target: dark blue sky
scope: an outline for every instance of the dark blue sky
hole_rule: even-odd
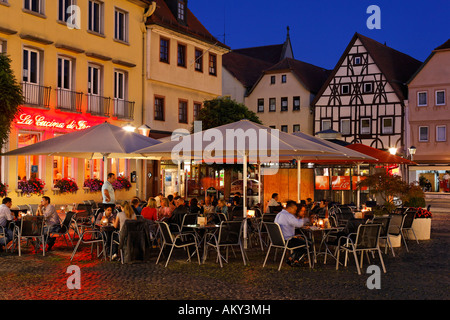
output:
[[[223,41],[225,32],[225,43],[233,49],[283,43],[286,37],[286,26],[290,26],[290,32],[295,58],[307,62],[329,69],[333,69],[355,32],[365,35],[413,57],[421,61],[425,60],[434,48],[440,45],[450,38],[450,0],[307,0],[200,0],[189,0],[188,5],[190,9],[202,23],[218,40]],[[368,29],[366,22],[370,15],[365,12],[370,5],[377,5],[381,11],[381,29]]]

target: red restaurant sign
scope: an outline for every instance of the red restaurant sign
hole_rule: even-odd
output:
[[[21,125],[32,126],[42,128],[51,128],[73,130],[81,130],[89,128],[93,125],[86,120],[82,119],[78,119],[68,118],[63,120],[59,120],[54,118],[48,118],[41,114],[36,114],[22,113],[17,116],[15,121],[17,125]]]
[[[316,176],[315,179],[315,189],[318,190],[329,190],[329,176]]]
[[[357,188],[358,176],[354,176],[352,177],[353,187],[352,185],[353,190],[357,190]],[[364,176],[360,176],[360,181],[362,181],[367,178]],[[363,191],[368,190],[368,187],[362,187],[363,188],[359,189]]]
[[[332,176],[332,189],[335,190],[350,190],[350,176]]]

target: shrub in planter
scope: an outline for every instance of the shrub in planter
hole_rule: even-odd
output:
[[[43,194],[43,191],[45,184],[42,180],[35,178],[28,180],[20,180],[18,184],[18,189],[21,189],[24,194],[26,194],[30,195],[34,193],[35,194],[39,194],[37,195]]]
[[[8,185],[6,185],[0,182],[0,197],[2,197],[2,198],[7,196],[7,189]]]
[[[78,189],[78,187],[76,183],[73,179],[68,178],[64,178],[57,181],[54,186],[55,188],[59,188],[61,193],[72,192],[76,192]]]
[[[430,239],[431,229],[432,213],[429,211],[425,209],[418,207],[420,208],[413,208],[417,210],[414,221],[413,222],[412,227],[416,236],[418,240],[428,240]],[[414,234],[410,231],[408,231],[409,240],[410,239],[415,239]]]
[[[83,187],[85,187],[89,188],[90,192],[96,192],[101,191],[101,189],[103,185],[104,182],[102,180],[95,178],[93,179],[86,179],[84,182],[84,183]]]
[[[119,176],[113,184],[113,186],[114,190],[118,190],[125,189],[128,191],[131,187],[131,183],[130,182],[127,178],[120,176]]]

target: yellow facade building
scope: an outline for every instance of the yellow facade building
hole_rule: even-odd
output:
[[[22,1],[0,0],[0,51],[12,59],[12,68],[16,78],[22,85],[25,103],[11,128],[9,143],[3,146],[4,152],[107,121],[118,126],[129,124],[139,127],[143,122],[143,110],[144,96],[142,78],[144,70],[145,14],[151,5],[150,1],[126,0],[95,0],[28,0]],[[17,192],[18,180],[35,177],[45,181],[45,194],[51,197],[53,203],[71,203],[89,199],[101,202],[101,194],[83,190],[84,181],[89,178],[103,178],[102,160],[92,160],[39,156],[1,157],[1,181],[9,186],[9,197],[13,198],[13,204],[39,203],[41,198],[37,195],[26,197]],[[110,160],[108,171],[130,178],[132,172],[138,170],[135,160]],[[61,194],[53,188],[55,181],[62,178],[73,178],[80,189],[75,193]],[[116,191],[116,199],[128,199],[137,194],[133,185],[130,191]]]

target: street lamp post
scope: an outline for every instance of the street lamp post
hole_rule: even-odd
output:
[[[412,161],[413,161],[413,157],[416,152],[416,147],[414,146],[410,146],[412,147],[408,148],[409,154],[410,152],[411,160]]]

